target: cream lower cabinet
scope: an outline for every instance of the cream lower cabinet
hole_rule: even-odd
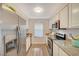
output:
[[[68,54],[67,54],[57,45],[53,42],[53,56],[68,56]]]
[[[60,47],[59,49],[59,56],[68,56],[68,54],[66,54]]]
[[[59,47],[54,43],[53,44],[53,56],[58,56],[59,55],[58,50]]]
[[[31,38],[29,37],[27,37],[26,42],[26,52],[27,52],[31,45]]]

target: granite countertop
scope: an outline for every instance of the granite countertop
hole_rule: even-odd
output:
[[[72,45],[70,41],[67,40],[69,39],[65,40],[53,40],[53,42],[59,46],[62,50],[70,56],[79,56],[79,48],[77,48],[73,46]]]

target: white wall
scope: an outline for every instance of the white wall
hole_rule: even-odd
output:
[[[46,41],[46,38],[45,33],[49,31],[49,28],[48,23],[49,23],[47,19],[29,19],[29,23],[28,21],[29,27],[29,33],[30,31],[33,35],[32,43],[33,42],[38,43],[46,43],[45,39]],[[34,37],[34,24],[36,23],[43,23],[44,27],[43,25],[44,29],[44,36],[39,38],[40,37]]]
[[[8,11],[2,9],[0,10],[1,12],[0,21],[1,19],[3,23],[1,24],[4,25],[2,24],[7,25],[11,25],[19,23],[18,22],[18,16],[14,13],[12,13]]]

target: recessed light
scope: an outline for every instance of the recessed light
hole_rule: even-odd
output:
[[[34,10],[34,12],[38,13],[42,13],[43,12],[43,8],[39,7],[35,7]]]

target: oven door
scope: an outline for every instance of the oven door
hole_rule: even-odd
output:
[[[50,56],[53,56],[53,40],[49,39],[48,40],[48,51]]]

